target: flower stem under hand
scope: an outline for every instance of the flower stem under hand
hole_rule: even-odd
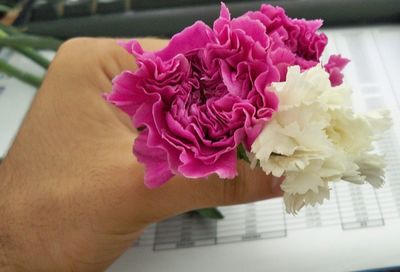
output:
[[[217,219],[223,219],[224,217],[222,213],[216,208],[203,208],[205,209],[201,209],[193,211],[194,212],[199,215],[206,218]]]

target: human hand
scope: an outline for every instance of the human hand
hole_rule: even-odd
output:
[[[224,181],[215,176],[202,180],[189,180],[177,176],[160,188],[150,190],[143,185],[144,170],[132,154],[132,145],[136,132],[127,117],[105,101],[101,96],[103,92],[111,90],[111,79],[122,71],[136,69],[135,60],[111,39],[82,39],[69,40],[61,47],[52,63],[41,87],[10,151],[0,168],[0,266],[11,270],[50,271],[95,271],[104,270],[128,248],[146,226],[156,221],[194,209],[248,202],[280,196],[279,182],[258,169],[251,170],[245,162],[239,162],[239,175],[236,179]],[[165,45],[166,41],[144,38],[141,42],[146,50],[155,50]]]

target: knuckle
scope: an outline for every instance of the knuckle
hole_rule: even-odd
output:
[[[54,78],[61,78],[72,83],[80,84],[86,80],[85,77],[89,75],[93,71],[93,67],[96,68],[96,53],[92,48],[96,48],[95,39],[91,38],[74,38],[64,42],[59,48],[48,70],[48,75],[50,75]]]
[[[58,50],[59,53],[74,51],[78,49],[79,50],[85,49],[94,39],[92,38],[84,38],[80,37],[78,38],[74,38],[67,40],[61,44],[60,48]]]
[[[88,60],[93,53],[93,48],[97,47],[93,44],[95,39],[91,38],[72,38],[62,43],[57,52],[53,62],[66,65],[71,65],[74,63],[83,63]]]

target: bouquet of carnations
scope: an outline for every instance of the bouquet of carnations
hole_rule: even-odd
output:
[[[327,43],[327,35],[317,32],[322,24],[321,20],[290,19],[282,8],[263,4],[259,11],[250,11],[237,18],[231,18],[228,8],[222,4],[219,18],[214,23],[212,28],[200,21],[173,36],[165,48],[156,52],[145,52],[136,40],[120,43],[128,52],[135,56],[139,67],[137,71],[124,71],[113,80],[113,89],[106,99],[128,114],[140,135],[134,140],[133,153],[145,167],[145,184],[150,188],[159,187],[176,174],[195,179],[217,174],[221,179],[233,179],[237,174],[237,160],[244,159],[254,167],[260,167],[268,174],[285,178],[281,186],[287,211],[294,214],[306,204],[315,205],[330,197],[330,183],[344,181],[360,184],[367,182],[378,188],[383,182],[384,159],[373,152],[373,141],[391,124],[387,111],[379,111],[366,114],[354,114],[351,105],[351,89],[342,83],[343,77],[341,72],[349,60],[333,54],[325,64],[319,60]]]

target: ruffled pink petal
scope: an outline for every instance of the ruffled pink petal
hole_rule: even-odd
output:
[[[204,178],[212,174],[216,173],[220,178],[227,179],[233,179],[238,174],[237,169],[237,159],[236,150],[232,150],[231,152],[226,153],[221,156],[219,160],[212,164],[205,164],[200,160],[195,159],[192,155],[186,152],[182,152],[180,158],[183,163],[183,165],[178,168],[179,172],[183,175],[190,178]]]
[[[167,154],[164,150],[159,148],[151,147],[147,144],[148,133],[144,130],[136,139],[133,148],[133,152],[137,158],[140,163],[144,164],[145,168],[145,174],[144,179],[145,185],[149,188],[155,188],[159,187],[175,175],[170,171],[170,168],[167,158]]]
[[[159,57],[163,60],[167,60],[172,58],[178,54],[183,54],[199,49],[203,48],[210,42],[214,41],[214,34],[211,28],[201,21],[198,21],[191,26],[186,28],[182,31],[174,35],[171,39],[168,45],[163,49],[154,54]]]
[[[112,92],[108,94],[104,94],[105,99],[119,108],[130,116],[134,115],[139,107],[144,103],[146,99],[143,95],[143,91],[136,87],[137,83],[140,79],[137,74],[129,71],[125,71],[119,75],[114,78],[112,82],[113,83]]]
[[[350,61],[349,59],[341,57],[341,55],[331,55],[329,59],[327,64],[324,65],[325,70],[330,74],[329,78],[332,86],[337,86],[343,83],[343,76],[342,71],[345,67]]]

